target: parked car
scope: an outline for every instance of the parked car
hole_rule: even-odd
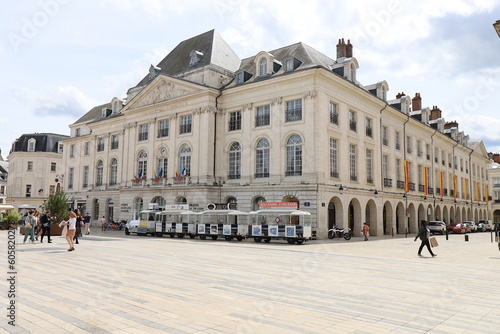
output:
[[[493,224],[488,220],[479,220],[478,225],[478,230],[480,230],[484,232],[487,231],[491,231],[493,228]],[[480,226],[481,224],[481,228]]]
[[[442,221],[430,221],[428,225],[428,228],[432,234],[434,234],[438,233],[442,235],[446,233],[446,224]]]
[[[475,222],[471,221],[467,221],[463,222],[463,224],[467,225],[465,226],[470,228],[470,231],[467,232],[477,232],[478,230],[478,228]]]
[[[466,228],[464,224],[458,223],[453,223],[455,224],[450,224],[448,227],[448,231],[452,233],[462,234],[466,233]]]

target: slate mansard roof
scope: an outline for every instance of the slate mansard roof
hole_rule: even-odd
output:
[[[28,152],[28,144],[31,138],[36,140],[35,148],[35,152],[47,152],[58,153],[58,146],[59,142],[65,139],[69,138],[69,136],[57,134],[47,133],[36,133],[34,134],[24,134],[20,137],[13,143],[12,148],[10,153],[19,152]]]

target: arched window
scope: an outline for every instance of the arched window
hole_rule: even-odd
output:
[[[262,58],[259,63],[259,76],[263,76],[268,74],[267,67],[267,60],[266,58]]]
[[[118,166],[117,159],[113,158],[111,161],[110,166],[110,175],[109,184],[111,185],[115,185],[117,184]]]
[[[178,198],[177,196],[175,203],[178,204],[185,204],[187,203],[187,199],[185,197],[179,196]]]
[[[229,168],[228,179],[240,179],[241,175],[241,145],[237,142],[233,142],[230,147],[229,152]]]
[[[269,177],[270,153],[269,149],[270,145],[267,139],[263,138],[257,143],[256,150],[256,164],[255,177],[258,178]]]
[[[161,196],[157,196],[152,199],[151,203],[157,203],[159,208],[161,209],[165,209],[166,204],[166,200],[162,197]]]
[[[237,208],[237,199],[234,197],[228,197],[226,201],[226,202],[228,205],[228,209],[231,209],[236,210]]]
[[[137,178],[141,178],[145,179],[147,176],[147,159],[148,157],[146,152],[145,151],[141,151],[138,156],[138,163]]]
[[[290,137],[287,142],[287,150],[286,159],[287,163],[286,168],[286,176],[302,175],[302,140],[300,136],[295,134]]]
[[[191,148],[186,144],[184,144],[181,148],[179,152],[179,168],[178,172],[179,176],[190,176],[191,155]]]
[[[253,211],[256,211],[260,209],[259,207],[259,203],[266,202],[265,198],[261,197],[256,197],[253,201],[252,205],[253,209]]]
[[[96,186],[101,186],[103,183],[103,177],[104,165],[102,160],[99,160],[97,164],[96,171]]]
[[[34,152],[35,150],[36,144],[36,140],[34,138],[30,138],[28,142],[28,152]]]

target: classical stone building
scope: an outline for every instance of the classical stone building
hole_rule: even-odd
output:
[[[209,31],[180,43],[135,86],[129,89],[125,99],[113,98],[110,102],[95,107],[70,126],[72,135],[64,141],[64,188],[79,207],[90,212],[95,219],[103,215],[111,219],[131,219],[134,213],[153,201],[159,204],[189,203],[194,208],[204,208],[207,203],[236,203],[239,210],[252,211],[260,201],[297,201],[300,208],[312,212],[318,236],[324,237],[328,228],[334,224],[351,227],[357,235],[363,223],[370,222],[372,234],[415,232],[421,219],[441,219],[447,222],[490,217],[488,206],[488,157],[482,142],[470,142],[455,122],[445,122],[438,107],[423,108],[419,93],[413,99],[401,92],[394,99],[387,99],[389,86],[385,81],[363,86],[357,79],[358,64],[349,41],[339,40],[335,59],[324,55],[304,43],[298,43],[240,59],[215,31]]]
[[[1,206],[6,204],[7,203],[6,198],[7,190],[7,182],[9,166],[8,162],[4,160],[0,150],[0,211],[5,211],[5,209]]]
[[[39,210],[49,195],[57,189],[57,186],[62,184],[64,176],[63,156],[62,153],[63,147],[61,141],[70,137],[64,135],[48,133],[36,133],[32,134],[23,134],[13,143],[11,151],[7,158],[9,162],[9,174],[7,184],[7,198],[9,203],[18,209],[23,209],[34,208]]]

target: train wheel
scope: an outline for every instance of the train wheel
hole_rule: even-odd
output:
[[[271,238],[266,238],[265,237],[264,242],[269,243],[271,240]]]
[[[254,240],[254,242],[259,243],[263,240],[262,239],[261,237],[255,237]]]
[[[297,238],[296,243],[299,245],[303,244],[305,240],[303,239],[298,239]]]
[[[211,237],[213,240],[217,240],[218,238],[218,237],[216,234],[215,236],[211,236]]]
[[[206,240],[206,235],[200,235],[200,239],[202,240]]]
[[[242,241],[243,239],[243,237],[242,236],[238,236],[235,238],[239,241]]]
[[[192,239],[196,238],[195,237],[195,235],[193,234],[189,234],[189,237]]]
[[[231,241],[232,240],[232,236],[225,236],[225,240],[227,241]]]
[[[287,238],[287,242],[290,244],[294,244],[295,242],[295,240],[291,238]]]
[[[179,235],[178,233],[178,238],[182,239],[182,237],[183,239],[185,235],[181,233]]]
[[[175,237],[175,234],[169,234],[170,237],[173,238]]]

